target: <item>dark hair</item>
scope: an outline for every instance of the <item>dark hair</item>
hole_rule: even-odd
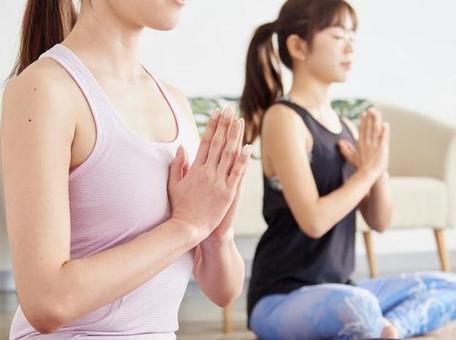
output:
[[[72,0],[28,0],[23,17],[19,52],[14,66],[10,74],[9,78],[19,75],[23,70],[36,60],[44,52],[57,43],[62,42],[74,26],[77,19],[77,14],[76,9]]]
[[[278,18],[275,22],[264,24],[256,29],[248,49],[246,64],[245,84],[240,101],[240,108],[246,124],[244,142],[251,143],[256,139],[261,132],[262,121],[264,113],[274,102],[277,98],[283,95],[283,87],[280,70],[280,60],[288,69],[292,69],[292,60],[287,47],[287,39],[291,34],[296,34],[306,41],[312,47],[312,41],[316,33],[328,27],[340,24],[346,14],[350,15],[353,21],[356,30],[357,18],[354,9],[344,0],[287,0],[281,9]],[[278,54],[274,47],[273,37],[274,33],[277,33]]]

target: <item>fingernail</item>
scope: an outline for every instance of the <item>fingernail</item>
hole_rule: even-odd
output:
[[[228,108],[224,110],[224,117],[227,118],[227,119],[232,117],[233,116],[233,112],[231,108]]]
[[[247,156],[250,155],[251,151],[252,148],[250,144],[246,144],[242,149],[242,154]]]
[[[219,110],[218,108],[214,110],[211,115],[212,118],[215,119],[220,115],[220,108]]]

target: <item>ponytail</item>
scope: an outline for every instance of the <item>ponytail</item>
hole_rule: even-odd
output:
[[[10,78],[18,75],[33,62],[37,60],[40,55],[47,50],[64,39],[75,25],[77,17],[77,12],[72,0],[28,0],[23,18],[21,34],[20,46],[17,59],[9,77]]]
[[[245,83],[240,102],[240,109],[245,121],[245,130],[244,143],[253,143],[260,134],[265,111],[284,93],[280,70],[281,63],[289,70],[293,71],[293,61],[287,46],[287,39],[290,35],[295,34],[308,43],[312,48],[312,42],[316,33],[328,27],[341,24],[348,13],[352,20],[356,30],[357,24],[356,13],[346,0],[287,0],[283,5],[276,21],[261,26],[256,30],[249,47],[247,57]],[[274,47],[272,36],[277,33],[277,53]]]
[[[262,25],[255,32],[249,47],[247,55],[245,84],[240,101],[240,109],[245,121],[245,130],[244,143],[252,143],[261,132],[262,117],[264,113],[274,102],[279,96],[283,95],[283,88],[280,71],[280,59],[275,51],[272,37],[275,31],[275,22]]]

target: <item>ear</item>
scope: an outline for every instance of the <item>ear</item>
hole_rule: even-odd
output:
[[[292,34],[286,39],[287,48],[292,59],[304,62],[306,60],[308,53],[308,46],[307,42],[296,34]]]

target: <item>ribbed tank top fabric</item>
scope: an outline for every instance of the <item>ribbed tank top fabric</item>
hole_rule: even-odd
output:
[[[71,233],[70,259],[83,258],[125,243],[150,230],[170,218],[170,209],[167,190],[169,166],[180,144],[187,152],[191,164],[195,157],[199,143],[190,122],[163,85],[146,70],[157,85],[172,110],[177,128],[177,136],[172,142],[155,142],[142,137],[127,127],[90,71],[70,49],[58,43],[39,57],[51,58],[67,71],[79,87],[86,99],[93,115],[97,134],[94,147],[88,158],[78,167],[69,173],[69,190]],[[29,324],[19,305],[10,328],[10,339],[106,339],[117,338],[137,340],[148,339],[175,339],[175,332],[178,328],[178,310],[190,277],[193,264],[193,258],[190,250],[141,286],[119,299],[92,312],[51,334],[40,334]],[[119,261],[119,272],[127,264]]]

